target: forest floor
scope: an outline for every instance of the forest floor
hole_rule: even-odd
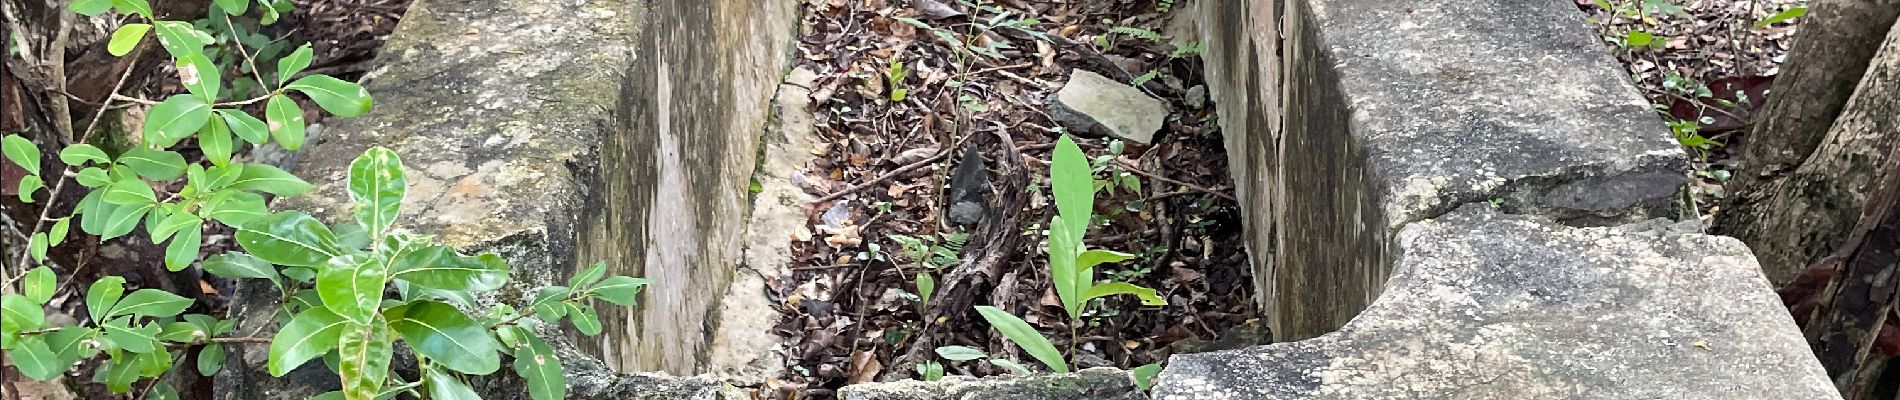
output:
[[[1729,148],[1742,142],[1750,120],[1765,102],[1768,91],[1792,43],[1794,32],[1806,9],[1802,0],[1575,0],[1611,52],[1620,60],[1635,84],[1669,124],[1675,137],[1690,150],[1696,175],[1692,193],[1705,222],[1717,211],[1736,161]]]
[[[1204,84],[1192,11],[1173,6],[1172,1],[1062,2],[997,1],[981,5],[953,0],[823,0],[807,1],[796,63],[819,74],[813,102],[821,141],[801,186],[815,197],[873,182],[870,187],[813,204],[808,238],[796,244],[795,273],[777,284],[785,316],[776,331],[790,341],[787,373],[771,383],[774,398],[830,398],[834,390],[849,383],[914,376],[915,362],[903,358],[917,343],[973,347],[1026,365],[1037,365],[998,335],[967,308],[947,311],[945,320],[924,322],[916,276],[950,277],[957,268],[994,268],[1000,274],[968,282],[987,298],[961,302],[995,305],[1025,318],[1061,348],[1070,348],[1069,321],[1051,288],[1041,244],[1052,207],[1047,195],[1050,146],[1064,129],[1050,117],[1051,97],[1075,70],[1085,70],[1137,87],[1169,106],[1169,117],[1151,145],[1111,138],[1078,138],[1094,165],[1099,186],[1095,211],[1106,222],[1085,240],[1092,247],[1138,254],[1120,265],[1105,265],[1099,275],[1156,289],[1169,301],[1166,307],[1143,307],[1131,299],[1109,299],[1082,320],[1074,357],[1080,365],[1130,368],[1164,360],[1170,353],[1238,347],[1265,340],[1253,306],[1248,260],[1226,165],[1228,163]],[[974,147],[987,165],[1026,171],[1028,187],[993,187],[1026,195],[1023,211],[994,230],[1021,240],[968,240],[968,246],[1007,246],[1007,256],[990,262],[957,255],[996,250],[966,248],[969,232],[945,220],[950,171],[966,150]],[[946,363],[946,375],[996,375],[1006,370],[980,360]]]

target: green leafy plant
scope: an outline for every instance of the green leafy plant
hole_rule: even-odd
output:
[[[1091,170],[1086,156],[1072,138],[1065,134],[1057,141],[1051,165],[1051,185],[1057,212],[1050,222],[1047,248],[1049,273],[1055,290],[1069,319],[1071,353],[1085,313],[1093,300],[1115,295],[1133,295],[1149,306],[1166,305],[1153,289],[1118,281],[1096,283],[1094,268],[1102,264],[1124,261],[1135,257],[1131,254],[1112,251],[1087,249],[1083,239],[1094,218],[1093,209],[1094,186]],[[979,313],[1004,336],[1054,371],[1066,373],[1069,369],[1062,352],[1025,321],[998,308],[987,306],[977,306]]]
[[[894,54],[890,60],[885,75],[886,83],[890,90],[889,99],[894,102],[903,101],[908,96],[908,90],[904,85],[904,81],[908,75],[903,62]]]
[[[1763,28],[1778,23],[1789,21],[1805,15],[1808,11],[1807,5],[1796,5],[1771,16],[1754,23],[1754,28]]]
[[[920,309],[930,302],[936,287],[936,276],[941,270],[958,262],[960,253],[969,236],[961,232],[931,236],[917,237],[905,235],[890,235],[890,239],[899,243],[905,254],[920,267],[913,279],[918,291]]]
[[[583,334],[597,335],[602,328],[592,300],[631,306],[647,279],[606,275],[604,262],[585,270],[563,285],[541,288],[519,309],[499,304],[474,317],[461,310],[477,309],[472,294],[497,289],[508,281],[508,267],[496,254],[465,255],[425,237],[394,230],[406,187],[401,161],[389,148],[372,148],[351,163],[347,183],[354,221],[330,225],[297,211],[269,212],[265,196],[298,196],[313,186],[274,166],[238,162],[234,155],[243,142],[295,150],[304,143],[304,110],[288,95],[298,92],[332,115],[348,118],[368,113],[373,100],[360,85],[322,74],[304,74],[313,53],[307,45],[277,59],[274,78],[266,81],[241,39],[229,42],[262,95],[244,100],[227,100],[243,90],[222,79],[229,66],[212,62],[214,35],[187,22],[155,20],[147,0],[76,0],[68,8],[83,15],[99,15],[111,11],[137,18],[114,31],[107,45],[110,54],[127,56],[152,35],[172,58],[186,92],[155,102],[115,95],[110,100],[149,105],[137,145],[120,150],[80,142],[59,150],[54,197],[70,178],[85,193],[69,216],[41,215],[20,258],[22,293],[0,296],[0,347],[30,380],[56,379],[81,359],[105,358],[94,379],[116,393],[130,392],[139,381],[163,376],[190,351],[198,351],[196,369],[209,376],[222,367],[227,344],[269,344],[267,372],[279,376],[319,356],[340,377],[343,389],[318,398],[364,400],[403,395],[434,399],[474,398],[461,376],[498,372],[503,355],[514,356],[513,370],[525,379],[532,399],[551,400],[565,397],[564,375],[551,347],[533,329],[567,319]],[[99,278],[83,294],[87,319],[74,324],[55,324],[42,311],[61,286],[47,259],[48,249],[63,244],[73,226],[104,241],[128,235],[142,226],[153,243],[165,244],[164,265],[174,272],[196,264],[206,272],[231,279],[267,279],[286,299],[277,316],[281,327],[273,338],[229,336],[235,322],[200,314],[183,314],[193,301],[155,288],[127,291],[123,277]],[[0,153],[30,174],[19,184],[22,198],[30,202],[45,185],[39,147],[18,134],[0,138]],[[256,9],[266,25],[292,5],[286,0],[216,0],[211,11],[232,29],[229,18]],[[198,261],[208,223],[236,228],[234,239],[245,252],[217,254]],[[415,382],[391,373],[394,347],[401,344],[415,351]],[[206,161],[193,164],[172,147],[194,141]],[[177,392],[154,379],[144,392],[146,397],[175,398]],[[238,108],[263,102],[262,120]]]

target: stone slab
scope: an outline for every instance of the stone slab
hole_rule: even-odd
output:
[[[1700,234],[1696,226],[1659,220],[1615,227],[1573,228],[1543,218],[1502,214],[1481,204],[1439,218],[1410,224],[1401,232],[1397,269],[1384,296],[1339,331],[1308,340],[1229,351],[1175,356],[1158,380],[1157,399],[1833,399],[1840,398],[1775,296],[1747,248],[1734,239]]]
[[[1148,397],[1136,387],[1129,372],[1112,368],[1091,368],[1073,373],[1026,376],[1003,376],[980,378],[961,376],[948,376],[938,381],[923,381],[909,380],[886,383],[872,383],[847,386],[839,391],[839,398],[846,400],[1040,400],[1051,399],[1130,400],[1144,400]]]

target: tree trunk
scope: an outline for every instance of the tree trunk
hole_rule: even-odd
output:
[[[1713,231],[1741,239],[1754,249],[1769,279],[1777,284],[1787,283],[1808,264],[1836,249],[1853,223],[1872,178],[1848,172],[1872,171],[1887,154],[1868,151],[1881,141],[1890,149],[1893,139],[1877,137],[1893,130],[1892,120],[1885,121],[1887,129],[1844,132],[1833,130],[1876,54],[1900,12],[1900,0],[1820,0],[1803,22],[1795,43],[1761,113],[1741,145],[1741,162],[1730,196],[1713,222]],[[1885,97],[1894,99],[1890,85]],[[1871,107],[1880,101],[1861,101]],[[1872,159],[1854,159],[1867,154]],[[1835,183],[1833,177],[1848,178]]]
[[[1753,200],[1724,211],[1724,232],[1743,237],[1767,269],[1781,267],[1790,279],[1797,270],[1802,275],[1780,291],[1807,335],[1815,353],[1848,400],[1895,398],[1891,357],[1900,353],[1900,318],[1893,318],[1900,280],[1894,273],[1900,262],[1900,188],[1900,158],[1891,154],[1900,142],[1900,23],[1888,21],[1888,30],[1854,90],[1812,149],[1773,179],[1757,181]],[[1774,102],[1795,103],[1805,100],[1783,92]],[[1776,121],[1782,116],[1768,112],[1763,123]],[[1756,131],[1768,135],[1787,135],[1786,131]],[[1803,272],[1794,268],[1811,264]]]

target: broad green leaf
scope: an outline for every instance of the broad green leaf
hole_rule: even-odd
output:
[[[561,317],[565,315],[566,308],[560,304],[567,297],[573,293],[572,289],[562,286],[547,286],[538,290],[526,308],[532,310],[537,317],[548,323],[558,323]]]
[[[45,324],[45,315],[40,304],[25,296],[17,294],[0,295],[0,323],[4,323],[8,328],[17,331],[24,331],[36,329]]]
[[[180,296],[159,289],[140,289],[124,297],[108,314],[107,318],[123,315],[129,315],[137,317],[172,317],[181,313],[193,303],[191,299]]]
[[[107,218],[104,230],[100,235],[102,242],[126,235],[135,229],[141,221],[154,206],[150,204],[142,205],[113,205],[115,207]]]
[[[111,0],[74,0],[68,6],[69,10],[82,15],[91,16],[98,16],[110,10],[112,6]]]
[[[97,280],[89,287],[86,297],[86,306],[88,314],[95,323],[104,322],[106,315],[120,300],[125,288],[125,281],[122,277],[114,276],[106,276]]]
[[[305,140],[305,125],[302,111],[295,101],[283,95],[275,95],[268,100],[265,112],[268,130],[281,147],[289,151],[295,151],[299,149]]]
[[[222,118],[211,118],[198,134],[198,145],[208,159],[215,165],[222,166],[230,163],[234,145],[230,130]]]
[[[23,203],[34,203],[33,195],[40,189],[44,187],[44,183],[38,175],[28,175],[22,177],[17,187],[18,196]]]
[[[28,175],[22,177],[17,187],[18,196],[23,203],[32,203],[35,201],[33,197],[38,190],[44,187],[44,183],[38,175]]]
[[[62,243],[67,236],[70,228],[70,223],[71,217],[57,219],[50,230],[49,235],[50,244],[56,246]]]
[[[482,400],[479,396],[465,383],[447,373],[432,368],[428,370],[425,377],[429,398],[433,400]]]
[[[642,287],[650,283],[649,279],[623,276],[611,276],[589,290],[602,299],[611,303],[624,306],[629,306],[637,303],[637,296]]]
[[[412,246],[398,251],[393,266],[392,277],[426,288],[455,291],[486,291],[498,289],[508,280],[508,268],[504,260],[493,254],[484,254],[477,256],[461,256],[448,246],[418,243],[416,247]]]
[[[236,241],[250,254],[273,264],[288,266],[315,267],[340,254],[335,245],[335,238],[328,228],[314,218],[301,212],[287,211],[273,214],[267,217],[251,221],[241,226],[235,236]]]
[[[1000,309],[990,306],[976,306],[979,313],[994,327],[1008,339],[1022,348],[1032,356],[1057,373],[1068,373],[1069,369],[1060,351],[1047,339],[1025,321]]]
[[[48,337],[41,335],[28,335],[18,339],[14,346],[7,354],[15,367],[25,376],[36,381],[43,381],[52,379],[58,376],[71,366],[71,363],[59,363],[59,357],[49,346],[47,342]]]
[[[236,135],[249,143],[261,145],[269,139],[270,131],[264,121],[258,119],[240,110],[218,109],[213,111],[223,119],[229,129]]]
[[[980,359],[989,356],[984,351],[966,346],[943,346],[935,349],[935,352],[942,358],[954,361],[964,361]]]
[[[1647,46],[1654,40],[1654,36],[1650,33],[1642,31],[1632,31],[1627,35],[1625,43],[1631,46]]]
[[[46,258],[46,254],[48,247],[47,238],[44,232],[32,234],[29,240],[29,255],[35,262],[44,262]]]
[[[206,272],[222,277],[234,279],[247,278],[257,278],[268,279],[281,286],[277,272],[270,264],[249,254],[234,252],[225,252],[208,258],[200,265]]]
[[[190,343],[202,338],[209,337],[210,333],[200,328],[198,325],[187,322],[172,322],[164,325],[157,336],[159,340],[178,343]]]
[[[179,271],[189,266],[197,259],[202,243],[202,224],[194,223],[177,233],[177,235],[166,248],[165,259],[166,269],[173,272]],[[182,212],[180,214],[190,215]]]
[[[152,8],[146,0],[110,0],[114,7],[118,9],[121,13],[130,14],[137,14],[148,19],[153,19],[154,17]]]
[[[189,92],[195,95],[207,103],[211,103],[217,100],[221,86],[223,82],[221,73],[215,63],[201,52],[180,57],[175,61],[175,67],[178,72],[180,83],[186,87]]]
[[[347,400],[341,391],[331,391],[314,396],[305,400]],[[268,7],[261,7],[261,9],[267,10],[271,9]]]
[[[209,377],[215,376],[222,368],[225,359],[227,355],[225,347],[221,344],[214,343],[205,345],[198,355],[196,362],[196,367],[200,376]]]
[[[179,393],[168,384],[160,383],[153,387],[146,397],[146,400],[179,400]]]
[[[79,171],[75,177],[76,182],[88,188],[97,188],[111,183],[109,176],[104,169],[93,167],[89,167]]]
[[[153,243],[162,243],[169,239],[176,233],[195,225],[199,225],[203,222],[199,217],[190,213],[173,213],[157,224],[148,228],[152,235],[152,239]]]
[[[920,303],[927,305],[932,297],[936,288],[936,281],[935,277],[927,273],[920,273],[915,277],[915,282],[917,286],[920,300]]]
[[[560,400],[566,397],[566,383],[562,365],[551,347],[539,337],[527,332],[519,338],[521,343],[514,352],[516,356],[513,365],[514,371],[526,381],[531,398],[535,400]]]
[[[228,15],[235,17],[245,14],[252,0],[216,0],[215,4]],[[203,376],[209,376],[208,374]]]
[[[387,379],[393,353],[393,346],[389,339],[389,326],[380,318],[373,318],[369,323],[346,328],[340,337],[338,345],[339,362],[337,371],[342,378],[342,392],[347,400],[374,400],[381,391],[383,382]]]
[[[1103,263],[1108,263],[1119,262],[1134,258],[1133,254],[1098,249],[1096,250],[1086,250],[1076,258],[1075,264],[1079,270],[1084,270],[1092,268]]]
[[[594,265],[570,278],[568,287],[585,287],[598,281],[605,276],[606,269],[606,265],[604,261],[599,261]]]
[[[68,327],[51,332],[23,337],[8,354],[16,368],[28,378],[39,381],[50,380],[68,370],[83,354],[82,343],[88,335],[88,329]]]
[[[170,369],[171,363],[171,353],[161,347],[155,349],[156,351],[139,354],[135,360],[141,377],[157,377]]]
[[[280,85],[288,81],[297,73],[305,69],[309,64],[313,56],[313,51],[311,45],[307,43],[298,48],[290,54],[279,60],[277,65],[278,71],[278,79]]]
[[[205,173],[207,183],[203,185],[204,190],[209,191],[216,191],[224,189],[241,177],[244,166],[236,163],[219,166],[213,166],[207,169]]]
[[[1160,363],[1151,363],[1135,368],[1131,372],[1138,387],[1145,391],[1152,388],[1155,379],[1162,370]]]
[[[568,313],[574,326],[582,333],[587,336],[595,336],[602,332],[603,328],[599,321],[597,313],[594,308],[590,305],[568,302],[564,302],[569,309]]]
[[[49,267],[40,266],[26,273],[23,280],[24,287],[22,293],[34,304],[44,304],[53,297],[57,288],[57,278],[55,274]]]
[[[368,112],[373,102],[369,93],[358,84],[325,75],[309,75],[298,79],[284,88],[303,93],[325,110],[340,117],[348,118],[362,115]]]
[[[340,248],[347,249],[366,249],[372,241],[359,224],[352,222],[343,222],[332,227],[333,231],[337,237],[337,242]],[[403,246],[391,246],[385,245],[383,250],[398,249]],[[393,253],[400,254],[399,252],[391,252]]]
[[[400,317],[391,321],[390,325],[412,349],[449,369],[467,374],[484,375],[498,371],[500,364],[499,345],[490,335],[484,325],[470,318],[454,307],[444,303],[429,301],[422,301],[390,310],[388,315]]]
[[[1018,363],[1005,359],[993,358],[988,361],[994,365],[1008,369],[1022,375],[1031,375],[1032,373],[1028,368]]]
[[[156,326],[150,324],[137,326],[131,326],[133,318],[120,318],[100,325],[108,338],[125,350],[135,353],[147,353],[162,348],[158,342],[157,336],[160,329]]]
[[[170,148],[181,140],[194,134],[208,122],[212,113],[210,104],[200,96],[180,94],[169,97],[149,110],[142,129],[145,143],[158,148]]]
[[[139,354],[135,353],[113,353],[111,359],[107,361],[94,380],[106,384],[108,389],[114,393],[128,393],[133,385],[140,377],[140,366],[138,362]]]
[[[10,134],[0,139],[0,153],[4,153],[5,158],[24,169],[31,175],[40,175],[40,151],[37,145],[17,134]]]
[[[134,178],[120,179],[108,187],[103,200],[111,204],[130,205],[153,204],[157,202],[156,195],[147,182]]]
[[[386,267],[382,260],[370,254],[353,254],[332,258],[318,270],[315,286],[324,305],[336,314],[359,324],[368,324],[378,313],[386,281]]]
[[[1048,264],[1053,288],[1064,306],[1065,311],[1072,320],[1081,318],[1083,305],[1082,295],[1086,287],[1092,280],[1092,270],[1079,270],[1075,264],[1079,248],[1084,244],[1079,236],[1074,236],[1071,230],[1058,227],[1065,226],[1065,218],[1059,215],[1052,218],[1047,247],[1049,258]]]
[[[1078,242],[1085,233],[1092,213],[1093,191],[1091,171],[1086,156],[1072,138],[1065,134],[1060,137],[1053,152],[1051,170],[1051,186],[1059,215],[1065,224],[1059,228],[1065,228]],[[1053,223],[1050,229],[1058,229]]]
[[[395,152],[385,147],[375,146],[364,152],[350,164],[348,175],[348,189],[354,206],[354,217],[372,239],[379,239],[399,214],[406,187],[406,181],[401,161]]]
[[[222,191],[212,198],[217,201],[207,201],[200,211],[200,217],[214,219],[227,226],[236,227],[242,227],[250,222],[268,216],[266,206],[262,196],[255,193],[238,191]]]
[[[305,310],[294,317],[272,338],[267,365],[268,372],[273,376],[280,377],[313,358],[321,356],[337,346],[343,329],[353,324],[322,307],[314,307]]]
[[[103,164],[109,163],[111,161],[108,155],[102,150],[95,146],[89,144],[79,143],[67,147],[61,150],[59,157],[62,163],[71,166],[82,166],[89,162]]]
[[[1808,6],[1796,6],[1786,10],[1782,11],[1767,18],[1756,22],[1754,25],[1755,28],[1761,28],[1769,26],[1773,24],[1790,20],[1800,17],[1808,13]]]
[[[182,155],[175,152],[145,148],[138,148],[126,152],[119,157],[118,162],[138,175],[154,181],[169,181],[183,176],[186,171],[186,163]],[[150,120],[148,114],[148,127]]]
[[[157,38],[162,46],[175,58],[181,58],[191,54],[201,54],[206,43],[202,41],[195,28],[189,22],[175,21],[157,21],[155,25]]]
[[[310,190],[314,186],[291,174],[275,167],[263,164],[249,164],[244,166],[239,177],[228,186],[233,188],[266,192],[279,196],[289,197],[302,194]]]
[[[1123,282],[1108,282],[1090,287],[1083,295],[1083,302],[1102,297],[1121,294],[1133,295],[1139,298],[1144,306],[1157,306],[1166,305],[1165,300],[1158,297],[1154,289],[1142,287]]]

